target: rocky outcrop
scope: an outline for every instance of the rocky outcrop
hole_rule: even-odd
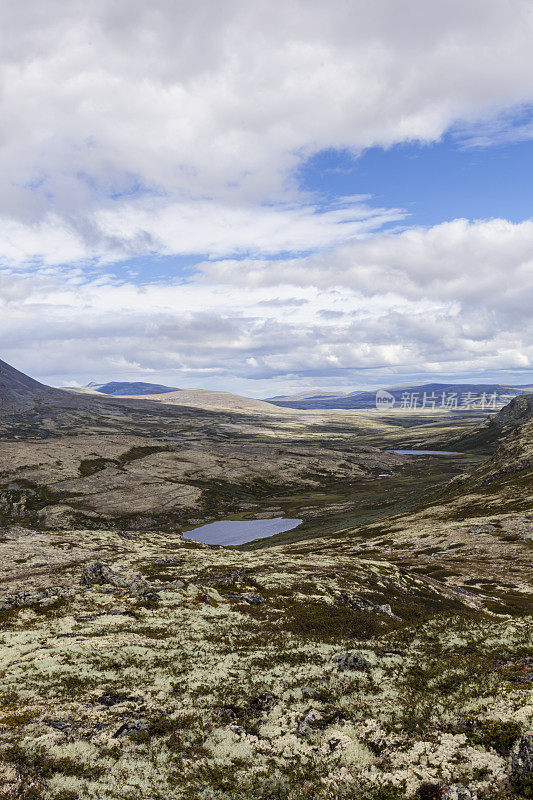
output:
[[[120,574],[101,562],[94,561],[84,565],[80,580],[81,585],[87,587],[111,586],[121,589],[127,589],[131,595],[140,599],[157,599],[158,587],[149,584],[142,575],[138,574],[131,576],[124,576]]]
[[[332,661],[337,664],[339,671],[347,670],[362,671],[367,671],[370,669],[371,665],[369,661],[355,651],[348,651],[343,653],[338,654],[333,657]]]
[[[390,604],[377,604],[365,598],[351,595],[345,592],[339,594],[339,602],[356,610],[368,613],[373,613],[384,614],[400,622],[401,618],[393,613]]]
[[[512,774],[514,782],[519,788],[528,787],[533,787],[533,732],[528,732],[522,736],[512,757]]]
[[[0,601],[0,611],[7,611],[24,608],[35,607],[42,609],[53,606],[61,600],[72,598],[78,590],[74,588],[69,589],[57,588],[52,588],[30,592],[21,592],[11,595],[4,596]]]
[[[84,566],[80,580],[80,584],[84,586],[99,586],[107,584],[117,587],[123,588],[128,585],[126,579],[101,562],[95,561]]]

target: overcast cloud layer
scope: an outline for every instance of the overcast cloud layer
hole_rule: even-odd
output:
[[[414,140],[431,143],[453,128],[469,146],[532,136],[531,127],[511,123],[533,99],[533,8],[528,0],[356,1],[335,5],[319,0],[296,2],[137,2],[32,1],[2,5],[0,65],[0,267],[0,357],[53,382],[154,374],[179,384],[244,388],[252,379],[259,390],[317,382],[363,384],[421,374],[467,375],[528,370],[533,358],[530,316],[533,266],[533,223],[512,224],[504,220],[448,221],[431,229],[411,229],[404,210],[381,207],[370,197],[341,198],[327,205],[298,191],[295,172],[310,156],[326,148],[347,148],[358,154],[366,148]],[[173,276],[144,286],[125,268],[120,278],[105,276],[111,265],[139,257],[163,256],[197,256],[200,263],[186,280]]]

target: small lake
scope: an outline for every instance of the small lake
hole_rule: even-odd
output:
[[[460,455],[464,455],[464,453],[453,451],[447,451],[425,450],[393,450],[394,453],[404,455],[422,455],[443,456]]]
[[[224,520],[204,525],[195,529],[184,532],[184,538],[212,545],[239,545],[258,539],[266,538],[292,529],[301,524],[302,520],[278,517],[273,519],[267,519],[236,521]]]

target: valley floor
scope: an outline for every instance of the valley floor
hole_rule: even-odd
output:
[[[162,410],[140,403],[127,406],[105,400],[111,422],[74,407],[79,435],[68,434],[69,419],[39,409],[39,437],[26,428],[6,428],[0,447],[0,800],[453,800],[516,800],[533,797],[533,516],[531,512],[531,419],[493,456],[476,447],[476,420],[449,415],[390,417],[369,414],[276,417]],[[284,513],[305,518],[303,527],[241,548],[210,547],[185,540],[180,531],[217,517],[251,515]],[[455,458],[425,461],[393,454],[392,449],[422,446],[438,438],[467,437],[475,452]],[[483,443],[491,443],[499,427],[483,427]],[[89,421],[80,428],[79,413]]]

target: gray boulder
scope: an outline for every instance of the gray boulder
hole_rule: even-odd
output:
[[[446,800],[477,800],[477,792],[468,788],[461,784],[453,784],[446,787]]]
[[[319,693],[316,689],[310,686],[303,686],[300,690],[302,694],[302,699],[314,699],[318,697]]]
[[[372,667],[369,661],[355,651],[348,651],[335,655],[332,660],[332,661],[338,665],[339,671],[347,670],[362,671],[367,671]]]
[[[241,600],[251,605],[259,605],[265,602],[264,599],[261,595],[253,593],[229,593],[224,595],[224,598]]]
[[[533,732],[529,731],[521,737],[515,750],[512,756],[512,773],[513,777],[522,783],[527,782],[533,786]]]
[[[138,719],[134,720],[131,720],[121,725],[117,731],[113,734],[113,738],[119,738],[133,734],[144,732],[148,734],[150,733],[150,725],[148,721],[143,719]]]
[[[322,716],[318,710],[312,709],[298,722],[296,731],[297,735],[304,737],[311,736],[314,732],[312,725],[322,719]]]
[[[252,699],[250,703],[250,707],[256,710],[264,711],[268,710],[272,707],[279,701],[279,697],[270,691],[264,691],[257,696]]]
[[[149,592],[151,588],[147,581],[140,574],[136,574],[131,578],[127,581],[127,585],[132,595],[139,597],[143,596]]]
[[[95,561],[84,565],[80,580],[80,584],[87,587],[96,586],[109,585],[122,588],[126,587],[127,583],[126,579],[101,562]]]

